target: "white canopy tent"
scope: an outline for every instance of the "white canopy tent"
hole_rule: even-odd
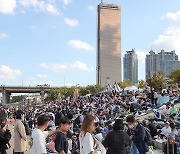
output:
[[[135,86],[129,86],[131,87],[127,87],[123,90],[128,91],[138,91],[138,88]]]

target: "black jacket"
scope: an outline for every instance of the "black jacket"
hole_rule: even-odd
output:
[[[108,154],[127,154],[127,148],[129,145],[130,139],[128,135],[125,131],[112,131],[108,133],[104,141],[103,142],[104,147],[107,148],[108,148],[107,153]]]
[[[150,131],[152,137],[156,136],[158,133],[157,134],[157,129],[153,124],[149,124],[148,127]]]
[[[0,153],[2,154],[6,154],[7,147],[7,143],[8,145],[11,138],[11,134],[9,130],[7,130],[3,133],[1,129],[0,131]]]

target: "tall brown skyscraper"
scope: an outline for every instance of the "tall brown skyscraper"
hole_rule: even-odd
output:
[[[120,82],[121,80],[121,15],[121,10],[120,6],[117,5],[100,3],[98,6],[98,38],[97,43],[98,41],[97,50],[97,84],[104,86],[108,83],[112,84],[115,82]]]

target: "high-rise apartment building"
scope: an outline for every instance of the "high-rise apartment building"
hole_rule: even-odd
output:
[[[133,85],[136,85],[138,82],[138,58],[137,54],[136,54],[134,49],[130,50],[132,51],[125,51],[128,52],[124,55],[123,62],[123,66],[124,76],[124,80],[130,80]]]
[[[160,71],[164,71],[166,74],[166,76],[168,76],[174,67],[175,68],[180,67],[180,65],[178,59],[178,55],[175,54],[175,51],[167,52],[163,51],[165,50],[160,50],[162,51],[156,54],[152,49],[149,53],[149,55],[146,55],[146,80],[152,76],[152,73]]]

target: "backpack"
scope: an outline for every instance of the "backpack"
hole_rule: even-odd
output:
[[[150,133],[150,130],[146,127],[144,127],[145,131],[145,140],[144,141],[149,145],[147,146],[152,146],[153,145],[153,141],[152,137]]]

